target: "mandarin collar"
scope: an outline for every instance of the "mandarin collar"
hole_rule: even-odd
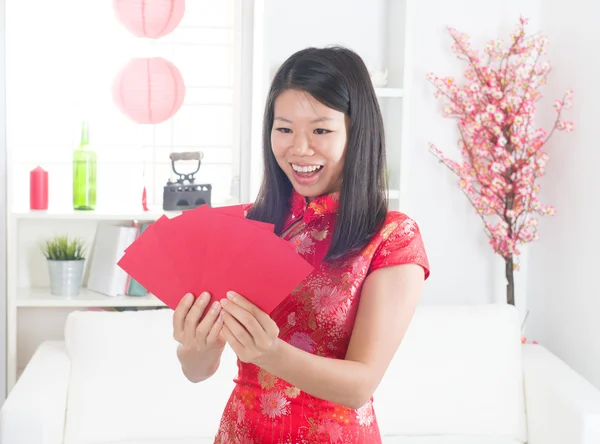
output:
[[[339,205],[339,192],[336,192],[314,198],[311,202],[308,203],[305,197],[301,195],[295,189],[292,191],[291,204],[291,211],[293,220],[303,219],[306,224],[322,215],[337,213]]]

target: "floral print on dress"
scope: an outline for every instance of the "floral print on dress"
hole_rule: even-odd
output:
[[[297,254],[303,255],[307,255],[313,253],[314,247],[314,239],[311,234],[312,233],[303,232],[295,236],[290,242],[295,246]]]
[[[356,418],[360,426],[370,426],[373,422],[375,418],[372,405],[369,403],[363,406],[356,411]]]
[[[310,353],[312,353],[314,348],[315,341],[311,337],[309,333],[303,332],[295,332],[291,337],[289,343],[295,347]]]
[[[342,290],[332,286],[327,286],[315,289],[311,298],[313,308],[319,317],[325,317],[335,312],[338,307],[345,302],[346,296]]]
[[[272,391],[266,392],[261,395],[260,400],[262,408],[262,413],[268,417],[272,419],[287,414],[288,412],[289,401],[286,398],[283,393]]]
[[[280,338],[300,350],[329,358],[344,359],[348,348],[364,281],[373,272],[379,268],[401,264],[414,263],[423,267],[425,279],[429,276],[429,264],[417,224],[403,213],[390,211],[381,229],[359,254],[330,262],[322,262],[331,243],[339,201],[338,192],[317,198],[308,203],[305,198],[294,192],[283,235],[315,269],[270,315],[280,328]],[[355,410],[314,397],[289,384],[255,365],[238,361],[239,372],[235,379],[236,385],[224,410],[215,444],[296,444],[349,443],[380,444],[381,440],[372,398],[361,408]]]

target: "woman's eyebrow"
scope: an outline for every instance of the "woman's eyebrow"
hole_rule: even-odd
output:
[[[318,118],[313,120],[309,123],[317,123],[334,120],[332,118],[328,117],[320,117]],[[273,119],[276,120],[282,121],[288,123],[293,123],[292,121],[288,119],[283,117],[278,116]]]

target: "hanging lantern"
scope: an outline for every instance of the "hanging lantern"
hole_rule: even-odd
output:
[[[126,115],[139,124],[158,124],[170,119],[182,106],[186,90],[183,77],[176,66],[163,58],[132,58],[117,75],[113,84],[113,98],[118,108]]]
[[[137,37],[157,39],[165,36],[172,32],[180,23],[185,12],[185,0],[113,0],[113,7],[118,20],[131,32]]]

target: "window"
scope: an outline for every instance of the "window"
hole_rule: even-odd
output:
[[[238,0],[195,0],[186,2],[186,12],[179,26],[171,34],[157,40],[137,38],[118,22],[110,0],[63,0],[59,2],[44,0],[6,0],[7,140],[12,191],[9,196],[15,209],[28,208],[29,171],[39,165],[49,171],[51,208],[72,208],[72,154],[79,141],[82,119],[89,119],[91,140],[98,157],[97,208],[139,208],[143,184],[146,184],[149,205],[161,207],[163,188],[169,178],[173,178],[169,154],[176,151],[203,151],[204,157],[195,182],[213,184],[212,201],[218,203],[237,202],[239,194],[240,148],[240,17]],[[131,57],[163,57],[177,66],[184,78],[187,92],[183,105],[172,119],[157,125],[138,125],[120,112],[113,102],[111,90],[113,79]]]

